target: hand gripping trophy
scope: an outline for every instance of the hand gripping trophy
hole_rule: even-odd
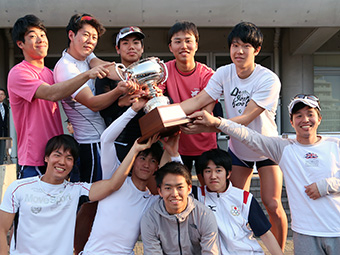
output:
[[[170,104],[168,97],[161,94],[157,91],[158,84],[165,82],[167,79],[168,73],[167,68],[163,61],[156,57],[149,57],[141,60],[125,68],[123,64],[116,64],[116,70],[122,80],[126,81],[133,78],[140,86],[147,86],[149,93],[148,97],[150,98],[144,107],[144,111],[146,115],[139,119],[142,136],[139,140],[139,142],[145,141],[154,134],[159,132],[162,137],[168,136],[178,131],[180,125],[190,122],[190,120],[183,111],[179,104]],[[123,76],[120,75],[119,68],[123,75]]]

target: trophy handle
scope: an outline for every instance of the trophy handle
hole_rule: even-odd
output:
[[[118,65],[116,62],[115,69],[117,74],[121,80],[126,82],[128,80],[126,79],[125,79],[121,76],[120,71],[119,69],[123,70],[123,73],[126,69],[125,67],[122,63],[118,63]]]
[[[161,60],[160,59],[159,64],[163,67],[165,75],[165,76],[160,83],[163,83],[167,80],[168,76],[168,70],[166,64]]]

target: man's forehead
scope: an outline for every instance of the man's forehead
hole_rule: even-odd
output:
[[[39,32],[40,33],[42,33],[40,32],[45,33],[45,31],[38,27],[28,27],[28,28],[25,34],[26,35],[30,33],[34,33]]]
[[[60,147],[52,151],[53,152],[60,154],[63,154],[72,155],[71,152],[71,150],[69,149],[65,150],[63,146]]]
[[[247,44],[251,44],[249,43],[243,42],[240,38],[236,37],[232,39],[232,43]]]
[[[175,33],[172,38],[173,40],[186,39],[191,39],[196,37],[191,33],[187,32],[180,31],[182,32]]]
[[[166,174],[163,179],[163,185],[172,186],[176,186],[186,184],[185,176],[172,174],[168,173],[170,174]]]
[[[93,33],[98,34],[98,32],[95,27],[90,24],[84,23],[80,29],[78,30],[82,30],[89,33],[95,32]]]
[[[158,161],[151,152],[147,153],[146,153],[142,151],[138,156],[139,157],[151,158],[157,160]]]

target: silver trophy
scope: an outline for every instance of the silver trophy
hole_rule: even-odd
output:
[[[147,86],[149,91],[149,100],[144,107],[145,115],[139,119],[139,123],[142,135],[137,142],[143,142],[153,135],[157,133],[162,137],[171,135],[179,130],[179,125],[185,124],[191,122],[182,109],[179,104],[171,104],[170,106],[169,98],[157,92],[156,87],[157,85],[166,81],[168,76],[168,71],[166,66],[163,61],[156,57],[151,57],[149,58],[143,59],[125,68],[123,64],[116,64],[116,70],[121,79],[124,81],[131,79],[135,80],[140,86]],[[121,70],[122,75],[119,74]]]
[[[150,57],[141,60],[130,65],[126,68],[122,63],[116,64],[116,71],[119,76],[121,80],[126,81],[132,79],[136,81],[140,86],[147,86],[149,90],[149,94],[148,96],[150,99],[144,107],[144,112],[148,113],[156,107],[170,104],[168,97],[164,96],[159,96],[155,87],[159,84],[165,82],[168,77],[168,71],[166,66],[163,61],[156,57]],[[121,70],[122,76],[120,73]]]

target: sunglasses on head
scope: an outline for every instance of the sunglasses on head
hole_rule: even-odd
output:
[[[292,99],[299,99],[297,98],[302,99],[309,99],[315,101],[319,103],[319,98],[317,96],[310,94],[309,95],[305,94],[298,94]]]
[[[74,22],[76,23],[86,20],[86,21],[90,21],[94,19],[93,17],[87,15],[83,15],[83,16],[78,17],[76,21]]]
[[[301,99],[310,99],[315,101],[319,101],[319,98],[317,96],[310,94],[296,94],[298,95],[294,96],[294,99],[300,98]]]
[[[142,32],[140,28],[135,26],[130,26],[132,27],[127,27],[123,28],[118,32],[122,35],[124,35],[126,33],[131,32],[129,31],[136,32],[142,33]]]

